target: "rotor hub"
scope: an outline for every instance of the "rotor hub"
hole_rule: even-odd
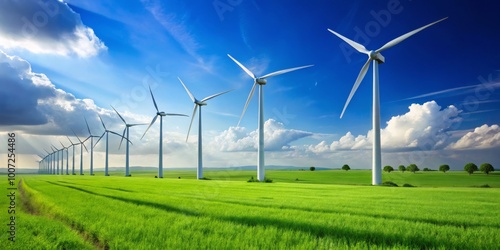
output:
[[[166,113],[164,112],[157,112],[157,115],[162,116],[166,116]]]
[[[372,50],[372,52],[371,50],[369,56],[371,60],[375,60],[380,64],[384,63],[385,61],[385,57],[381,55],[381,54],[377,52]]]

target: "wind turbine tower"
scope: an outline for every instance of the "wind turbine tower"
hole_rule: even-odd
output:
[[[264,114],[263,91],[263,87],[267,82],[267,78],[306,68],[314,66],[312,65],[302,66],[278,71],[259,77],[257,77],[248,69],[242,64],[230,55],[227,55],[254,80],[254,84],[248,97],[238,123],[238,127],[245,113],[247,108],[250,101],[253,96],[256,86],[259,85],[259,92],[258,125],[258,150],[257,173],[257,179],[264,182],[265,178],[264,145]]]
[[[197,175],[197,179],[203,179],[203,172],[202,149],[202,117],[201,112],[202,106],[207,105],[206,101],[231,91],[233,90],[230,90],[222,92],[206,97],[201,100],[197,100],[187,87],[179,77],[178,78],[185,89],[191,100],[193,101],[194,105],[192,117],[186,138],[187,142],[189,135],[190,131],[194,118],[196,115],[197,108],[199,107],[198,119],[198,160]]]
[[[125,127],[123,133],[122,138],[120,142],[120,148],[124,137],[125,138],[127,139],[126,146],[126,171],[125,176],[130,176],[129,159],[129,145],[131,142],[129,139],[129,131],[130,127],[141,125],[148,125],[146,124],[128,124],[124,119],[118,112],[114,107],[112,107],[119,117],[123,122],[125,125]],[[126,133],[126,138],[125,136]]]
[[[385,62],[385,57],[380,54],[381,52],[398,44],[413,35],[429,27],[446,19],[446,17],[400,36],[392,40],[376,50],[369,51],[362,45],[349,39],[330,29],[327,30],[335,35],[350,45],[359,52],[367,55],[368,59],[362,68],[357,78],[345,104],[340,117],[341,119],[348,105],[368,70],[371,62],[373,62],[373,84],[372,123],[374,134],[372,152],[372,185],[381,185],[382,181],[381,170],[381,149],[380,126],[380,112],[379,89],[379,81],[378,66]]]
[[[158,174],[158,178],[163,178],[163,146],[162,148],[163,134],[162,130],[163,118],[165,116],[187,116],[188,115],[171,113],[160,112],[159,110],[152,91],[150,87],[149,86],[150,93],[156,110],[156,114],[141,138],[142,139],[145,135],[151,126],[154,124],[158,117],[160,117],[160,125],[159,146],[159,161]]]

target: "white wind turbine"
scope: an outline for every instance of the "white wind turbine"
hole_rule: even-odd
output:
[[[121,147],[121,144],[124,138],[127,140],[126,145],[126,171],[125,176],[130,176],[129,163],[129,145],[131,142],[129,139],[129,128],[134,126],[141,125],[148,125],[146,124],[128,124],[124,119],[118,112],[114,107],[112,107],[119,117],[123,122],[125,125],[125,127],[123,133],[122,138],[120,142],[120,146],[118,147]],[[125,138],[125,134],[126,132],[126,136]]]
[[[60,175],[59,174],[59,151],[61,151],[51,144],[52,149],[53,149],[56,156],[56,170],[54,174]]]
[[[62,150],[63,156],[62,154],[63,160],[63,164],[64,162],[64,150],[66,150],[66,175],[69,175],[68,167],[69,165],[69,154],[68,150],[72,145],[67,146],[69,147],[64,146],[64,144],[63,143],[59,141],[62,147],[64,148],[62,148],[63,152]],[[64,171],[63,170],[63,165],[61,168],[61,173],[62,175]]]
[[[192,101],[193,101],[194,105],[191,122],[190,123],[186,139],[187,142],[192,124],[198,107],[199,107],[199,111],[198,118],[199,116],[198,125],[198,162],[197,175],[197,179],[202,179],[203,177],[203,173],[202,150],[202,128],[201,107],[207,105],[206,101],[231,91],[233,90],[230,90],[222,92],[206,97],[201,100],[197,100],[194,96],[189,90],[180,78],[178,77],[179,80],[185,89],[189,96]]]
[[[67,139],[70,141],[71,145],[72,149],[73,147],[72,160],[72,175],[75,175],[75,146],[80,144],[76,143],[76,144],[72,142],[68,136],[67,135]]]
[[[415,34],[430,26],[442,21],[448,17],[446,17],[400,36],[392,40],[376,50],[369,51],[364,46],[345,37],[330,29],[327,30],[329,31],[350,45],[359,52],[368,55],[368,59],[362,68],[357,78],[345,104],[340,117],[341,119],[353,96],[367,72],[369,68],[369,64],[373,61],[373,95],[372,114],[373,116],[372,121],[374,136],[373,140],[372,165],[372,185],[380,185],[382,182],[381,171],[381,150],[380,127],[380,113],[379,90],[378,65],[385,62],[385,58],[379,53],[394,46]]]
[[[108,156],[108,141],[109,133],[111,133],[121,137],[124,138],[123,136],[113,131],[107,129],[100,115],[98,115],[104,129],[104,131],[95,144],[96,146],[103,137],[105,134],[106,136],[106,142],[105,151],[106,149],[105,158],[105,176],[109,176],[109,172],[108,161],[109,163]],[[126,139],[127,141],[129,140],[127,139]]]
[[[90,138],[90,175],[94,175],[93,166],[93,149],[94,147],[93,138],[100,137],[92,134],[88,123],[85,117],[84,118],[89,134],[89,137],[86,139]]]
[[[47,160],[47,174],[52,174],[52,171],[53,153],[48,152],[45,148],[44,150],[47,154],[48,159]]]
[[[87,152],[88,152],[88,150],[84,144],[85,141],[89,139],[87,138],[83,141],[81,141],[79,137],[78,137],[74,131],[73,132],[77,138],[80,143],[79,144],[81,145],[80,150],[81,148],[80,153],[80,175],[83,175],[83,149],[84,147]]]
[[[227,55],[250,76],[254,79],[254,83],[250,93],[248,97],[238,123],[238,127],[245,113],[249,103],[254,93],[256,86],[259,85],[259,95],[258,128],[258,132],[259,136],[258,143],[258,155],[257,176],[258,181],[264,181],[265,177],[264,160],[264,116],[263,109],[264,111],[263,96],[263,87],[267,82],[266,78],[272,77],[293,71],[305,68],[312,67],[313,65],[302,66],[278,71],[259,77],[257,77],[249,70],[239,62],[230,55]]]
[[[164,116],[188,116],[183,114],[179,114],[160,112],[159,110],[152,91],[150,87],[149,88],[153,102],[154,105],[157,112],[146,130],[141,138],[142,139],[145,135],[149,129],[156,121],[159,115],[160,119],[160,126],[159,147],[159,163],[158,174],[158,178],[163,178],[163,153],[162,142],[163,138],[162,134],[163,134],[162,130],[162,126],[163,122],[162,121]]]

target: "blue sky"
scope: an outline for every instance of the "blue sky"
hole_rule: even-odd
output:
[[[6,133],[15,131],[19,138],[18,154],[24,158],[23,167],[36,166],[37,156],[54,145],[69,144],[66,135],[72,136],[71,128],[82,136],[87,136],[83,116],[88,119],[93,133],[102,133],[97,113],[113,131],[121,132],[124,126],[111,109],[112,104],[128,121],[149,123],[155,113],[148,86],[152,88],[160,109],[165,112],[191,114],[193,105],[177,77],[182,79],[198,99],[229,89],[234,91],[211,100],[203,109],[204,161],[206,167],[224,167],[256,164],[257,94],[253,99],[239,127],[236,126],[253,81],[226,55],[230,54],[259,76],[277,70],[311,64],[316,66],[269,79],[264,91],[266,130],[266,164],[304,166],[339,167],[346,163],[353,168],[371,168],[371,69],[340,120],[339,116],[359,71],[366,60],[366,56],[353,51],[341,40],[329,32],[329,28],[374,50],[398,36],[444,17],[448,19],[425,30],[384,52],[386,63],[379,66],[383,157],[383,165],[416,164],[436,169],[440,164],[449,163],[453,169],[462,169],[466,162],[489,162],[499,167],[500,125],[500,29],[499,4],[494,1],[438,1],[428,2],[404,0],[372,1],[265,1],[246,0],[234,1],[65,1],[9,1],[1,2],[0,19],[0,77],[2,81],[0,117],[0,137],[6,138]],[[185,141],[190,118],[168,116],[164,121],[165,167],[195,167],[197,126],[195,122],[189,139]],[[155,124],[141,141],[145,127],[131,128],[131,165],[156,166],[159,124]],[[123,148],[117,149],[118,139],[114,137],[111,142],[112,166],[124,166]],[[103,144],[96,146],[95,165],[103,166]]]

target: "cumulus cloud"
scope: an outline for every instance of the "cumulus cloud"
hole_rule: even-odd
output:
[[[291,148],[289,144],[292,142],[305,137],[311,136],[313,134],[305,131],[290,129],[286,129],[283,123],[278,122],[272,119],[268,119],[264,125],[264,138],[265,150],[272,151],[288,150]],[[213,142],[215,147],[220,148],[221,151],[252,151],[257,149],[258,137],[258,130],[247,132],[245,128],[241,127],[231,127],[215,137]]]
[[[406,114],[392,117],[387,123],[386,127],[381,130],[381,142],[383,150],[398,151],[406,151],[414,149],[441,149],[445,147],[449,144],[451,135],[448,131],[454,123],[461,121],[459,116],[460,112],[456,107],[452,105],[443,109],[434,101],[430,101],[423,104],[412,104]],[[308,151],[319,154],[333,151],[348,150],[371,149],[373,135],[373,131],[371,130],[365,135],[354,136],[351,132],[348,132],[338,140],[332,142],[329,146],[325,140],[316,145],[312,145],[308,146]]]
[[[461,150],[466,149],[482,149],[500,147],[500,127],[497,125],[487,126],[489,125],[485,124],[480,127],[475,128],[473,132],[469,132],[462,137],[456,142],[451,144],[446,148],[451,149],[457,149]]]
[[[48,54],[69,55],[74,54],[80,57],[89,57],[97,55],[98,53],[107,49],[103,42],[96,36],[93,30],[83,24],[79,14],[75,13],[67,4],[61,1],[53,0],[40,1],[32,0],[22,1],[16,0],[0,2],[0,46],[7,48],[21,48],[29,51],[33,53]]]
[[[55,87],[55,86],[46,75],[38,73],[32,72],[31,66],[28,62],[21,58],[16,56],[9,56],[0,50],[0,82],[2,82],[2,88],[0,88],[0,107],[2,107],[2,112],[0,112],[0,123],[3,129],[9,129],[21,130],[31,134],[51,134],[55,135],[68,134],[72,134],[71,128],[78,133],[86,131],[87,129],[83,121],[83,117],[87,118],[91,124],[100,125],[97,114],[100,114],[104,118],[112,116],[116,118],[114,112],[109,110],[103,109],[95,105],[94,101],[90,99],[78,99],[73,95]],[[131,118],[126,113],[121,115]],[[119,124],[117,119],[112,119]]]

